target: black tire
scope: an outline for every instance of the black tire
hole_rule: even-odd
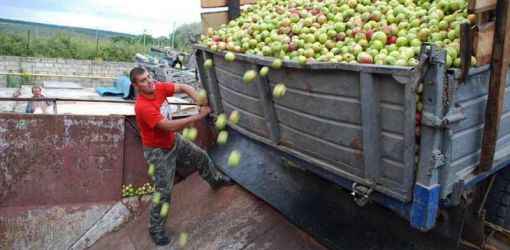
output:
[[[507,166],[506,168],[499,172],[493,184],[488,198],[486,204],[486,218],[488,221],[505,228],[510,230],[510,166]]]

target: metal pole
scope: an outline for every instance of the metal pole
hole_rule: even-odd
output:
[[[174,20],[173,25],[172,40],[172,48],[175,49],[175,35],[176,27],[176,23]]]
[[[96,31],[96,58],[98,54],[98,35],[99,31],[97,26]]]
[[[136,101],[128,100],[115,100],[93,99],[87,99],[65,98],[51,98],[45,97],[43,98],[38,98],[37,100],[43,101],[60,102],[81,102],[102,103],[123,104],[134,104],[135,102]],[[5,101],[29,101],[34,99],[32,98],[28,98],[6,97],[0,97],[0,102]],[[189,103],[173,102],[166,102],[170,105],[175,105],[179,107],[184,106],[197,106],[194,104]]]
[[[145,43],[146,39],[145,41],[145,35],[146,29],[144,29],[143,34],[143,46],[145,47],[146,44]]]
[[[27,37],[28,35],[27,40],[27,50],[30,49],[30,29],[28,29],[28,33]]]

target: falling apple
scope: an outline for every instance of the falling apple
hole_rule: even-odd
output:
[[[194,141],[197,137],[198,132],[196,128],[192,127],[190,128],[189,129],[189,130],[187,138],[192,141]]]
[[[150,165],[149,163],[148,175],[150,176],[154,176],[155,170],[155,165],[151,163]]]
[[[204,67],[209,69],[210,68],[214,67],[213,66],[213,62],[212,59],[207,59],[204,63]]]
[[[227,119],[226,114],[220,114],[217,118],[215,124],[216,128],[220,130],[224,129],[227,123]]]
[[[250,83],[254,80],[255,80],[257,74],[255,70],[250,70],[246,71],[243,77],[243,81],[246,83]]]
[[[221,145],[227,144],[226,143],[228,139],[228,132],[226,131],[220,131],[217,138],[217,142],[220,146]]]
[[[155,205],[159,204],[161,197],[161,193],[157,192],[156,191],[153,195],[152,200],[154,205]]]
[[[283,83],[280,83],[276,84],[273,90],[273,96],[279,98],[286,94],[285,93],[287,89],[285,85]]]
[[[160,217],[165,218],[168,216],[169,209],[169,205],[170,206],[168,202],[164,202],[166,203],[163,203],[160,211]]]
[[[189,238],[187,233],[181,233],[179,237],[179,246],[180,248],[184,248],[186,247],[188,242],[188,238]]]
[[[240,119],[240,115],[239,111],[235,110],[233,111],[232,111],[229,117],[229,121],[233,124],[237,124],[238,123]]]
[[[199,92],[199,96],[198,99],[200,100],[197,100],[201,103],[206,102],[207,100],[207,91],[203,89],[202,88]]]
[[[232,167],[238,166],[240,163],[241,157],[241,153],[237,150],[233,150],[230,154],[228,158],[228,165]]]
[[[259,72],[259,75],[262,77],[266,77],[268,75],[269,69],[267,66],[265,66],[261,68]]]

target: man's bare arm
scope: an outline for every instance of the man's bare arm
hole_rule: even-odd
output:
[[[172,120],[164,119],[159,122],[156,126],[157,128],[168,132],[173,131],[177,131],[189,126],[190,125],[194,122],[202,119],[209,114],[211,110],[208,106],[202,106],[204,107],[200,107],[199,112],[198,114],[188,117],[180,119]]]
[[[191,87],[187,85],[183,84],[175,84],[174,89],[175,92],[178,93],[185,93],[190,97],[196,102],[200,101],[199,100],[199,96],[197,92]]]

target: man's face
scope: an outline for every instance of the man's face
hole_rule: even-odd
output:
[[[32,92],[34,96],[35,97],[41,97],[41,89],[39,88],[34,88],[33,90],[32,88]]]
[[[151,94],[154,93],[155,89],[154,81],[150,75],[146,70],[144,73],[139,75],[135,77],[136,81],[134,85],[135,89],[137,89],[139,92],[147,94]]]

